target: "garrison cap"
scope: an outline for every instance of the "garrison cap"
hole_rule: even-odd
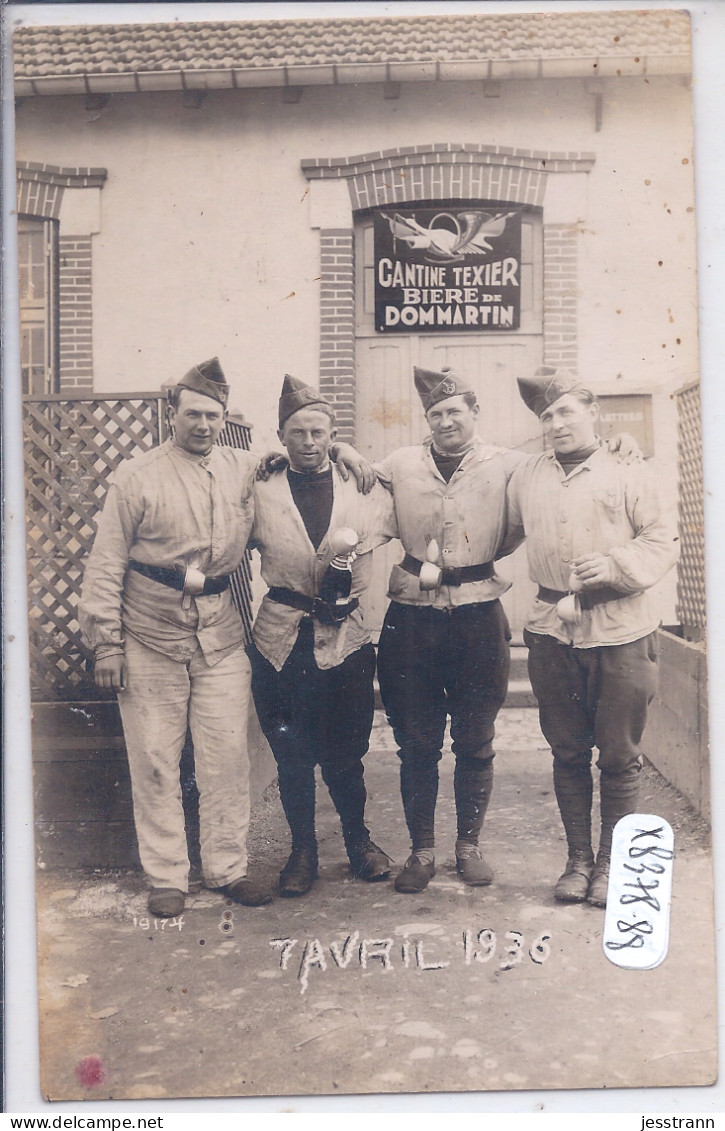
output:
[[[540,366],[531,378],[517,378],[520,395],[529,409],[539,417],[550,406],[563,395],[583,388],[582,384],[570,370],[563,368],[556,368],[548,366]]]
[[[230,388],[227,383],[218,358],[214,357],[195,366],[177,383],[177,388],[186,388],[214,399],[226,407],[229,395]]]
[[[445,368],[440,372],[414,367],[414,379],[416,388],[426,412],[435,404],[450,397],[466,393],[476,393],[467,380],[457,374],[450,368]]]
[[[301,408],[322,405],[331,411],[331,406],[321,395],[318,391],[301,380],[285,374],[282,390],[279,400],[279,428],[281,429],[284,423],[290,416]]]

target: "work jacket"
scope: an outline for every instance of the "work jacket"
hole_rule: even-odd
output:
[[[243,624],[231,600],[230,591],[185,599],[181,592],[129,569],[129,560],[169,568],[193,566],[212,578],[227,575],[241,565],[253,519],[252,485],[257,459],[246,451],[214,445],[206,457],[189,453],[169,439],[162,445],[122,463],[113,474],[94,544],[86,564],[78,618],[84,639],[99,657],[123,652],[124,634],[129,633],[149,647],[186,663],[200,644],[208,663],[215,663],[244,641]]]
[[[507,531],[506,488],[513,471],[525,457],[521,453],[488,445],[477,437],[448,483],[434,462],[429,439],[421,445],[397,450],[376,467],[382,482],[388,485],[393,494],[396,530],[405,551],[420,562],[425,561],[429,542],[434,538],[441,552],[436,564],[445,568],[478,565],[494,561],[498,556]],[[403,604],[447,608],[495,600],[510,588],[511,583],[495,574],[490,579],[465,582],[458,586],[442,586],[433,590],[421,590],[418,578],[397,564],[391,571],[388,593],[390,598]]]
[[[308,597],[317,597],[325,571],[332,558],[329,533],[344,526],[354,529],[359,537],[352,573],[351,597],[361,600],[369,586],[372,566],[372,550],[394,535],[392,500],[379,484],[367,495],[360,494],[353,478],[345,482],[333,466],[333,506],[328,530],[317,550],[310,540],[301,514],[294,501],[285,470],[274,472],[266,482],[256,482],[254,488],[255,514],[251,543],[261,553],[261,576],[268,587],[283,587]],[[281,670],[294,646],[304,611],[272,600],[265,595],[255,620],[253,634],[255,645],[277,671]],[[322,670],[334,667],[370,640],[362,604],[339,624],[326,624],[314,617],[314,650],[317,666]]]
[[[582,648],[628,643],[654,631],[660,620],[647,591],[660,580],[678,559],[678,538],[673,520],[663,511],[653,470],[644,463],[625,464],[603,445],[567,475],[552,450],[531,458],[516,471],[509,486],[509,528],[512,539],[525,532],[531,581],[554,591],[568,592],[572,561],[591,553],[608,555],[614,567],[614,579],[608,587],[622,595],[582,610],[580,624],[566,624],[557,615],[555,602],[535,599],[525,627]]]

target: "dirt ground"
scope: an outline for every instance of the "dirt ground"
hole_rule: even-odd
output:
[[[349,876],[339,824],[323,785],[318,789],[321,879],[303,900],[276,900],[264,909],[242,909],[207,889],[192,897],[178,922],[148,918],[144,880],[138,872],[41,872],[38,877],[39,965],[43,1094],[55,1100],[553,1089],[707,1085],[716,1077],[715,974],[711,860],[707,826],[651,767],[645,770],[641,811],[668,819],[676,835],[669,951],[663,964],[650,971],[625,970],[610,963],[602,949],[603,910],[554,902],[553,885],[565,862],[566,847],[552,791],[551,761],[533,709],[507,709],[499,717],[495,784],[484,844],[497,876],[491,888],[469,889],[455,875],[451,755],[443,758],[437,820],[437,873],[426,892],[413,896],[396,894],[390,882],[368,885]],[[402,865],[408,853],[394,745],[384,717],[378,712],[366,768],[371,835]],[[289,850],[287,829],[274,786],[255,808],[249,848],[253,867],[273,884]]]

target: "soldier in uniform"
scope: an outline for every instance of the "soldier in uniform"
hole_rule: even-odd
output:
[[[387,538],[393,512],[390,498],[379,485],[363,495],[330,464],[330,449],[336,435],[332,410],[316,389],[286,375],[279,403],[279,436],[290,462],[255,484],[255,517],[251,543],[260,551],[262,576],[269,587],[256,617],[251,650],[253,693],[261,725],[278,763],[280,795],[291,833],[291,854],[280,875],[280,894],[291,898],[307,894],[318,875],[318,850],[315,826],[315,767],[318,763],[338,814],[352,874],[371,883],[389,876],[391,860],[371,839],[365,820],[366,791],[363,768],[373,721],[375,652],[358,603],[370,583],[372,548]]]
[[[421,445],[397,450],[379,466],[380,476],[392,491],[398,535],[406,555],[392,570],[389,586],[390,603],[380,637],[378,663],[381,696],[399,748],[401,793],[412,853],[394,881],[398,892],[415,893],[424,890],[435,873],[435,816],[442,742],[449,714],[455,759],[454,786],[457,819],[456,868],[464,882],[474,885],[490,885],[494,873],[479,849],[479,839],[493,784],[494,722],[507,693],[510,631],[499,598],[511,585],[496,574],[494,563],[506,534],[506,488],[523,455],[487,444],[477,434],[479,408],[472,386],[452,369],[437,372],[416,368],[413,375],[432,435]]]
[[[678,551],[675,529],[663,516],[654,477],[645,463],[626,463],[617,458],[597,434],[598,403],[569,371],[542,367],[533,377],[518,380],[522,399],[541,421],[548,450],[523,464],[513,475],[509,488],[509,519],[511,544],[526,535],[530,577],[540,587],[525,628],[531,683],[538,702],[542,730],[552,749],[555,792],[568,843],[568,862],[554,889],[558,900],[605,906],[613,828],[619,818],[636,810],[641,766],[640,743],[657,680],[656,630],[660,622],[647,592],[675,563]],[[595,863],[591,837],[592,781],[592,747],[598,747],[600,826],[598,850]]]
[[[183,911],[190,867],[178,770],[188,724],[194,741],[195,772],[200,795],[200,841],[205,883],[240,903],[254,907],[269,902],[270,894],[247,876],[246,839],[250,813],[247,720],[251,678],[242,622],[230,599],[229,576],[242,562],[253,517],[252,487],[257,459],[248,452],[214,445],[225,422],[229,389],[217,357],[192,368],[170,393],[169,418],[174,435],[160,446],[123,463],[114,474],[84,577],[78,617],[84,638],[95,654],[95,683],[101,688],[117,692],[131,774],[134,815],[141,861],[150,884],[149,909],[154,916],[177,916]]]

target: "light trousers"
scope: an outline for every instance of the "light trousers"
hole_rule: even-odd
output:
[[[221,887],[247,874],[246,840],[250,813],[247,725],[251,680],[250,664],[241,645],[214,666],[208,665],[199,646],[189,662],[174,661],[128,635],[125,643],[126,690],[118,695],[131,776],[134,816],[141,862],[152,887],[169,887],[188,892],[189,865],[179,768],[188,723],[194,744],[195,775],[199,791],[200,848],[205,882],[210,887]]]

